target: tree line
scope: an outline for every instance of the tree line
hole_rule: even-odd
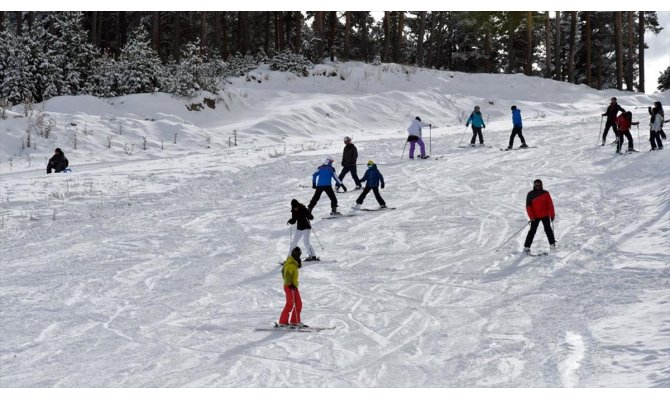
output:
[[[431,68],[476,73],[520,73],[586,85],[598,89],[614,88],[632,91],[645,91],[644,67],[645,33],[657,34],[661,29],[655,12],[642,11],[584,12],[534,12],[506,11],[484,12],[450,11],[385,11],[381,20],[377,22],[368,11],[317,11],[304,13],[295,11],[185,12],[120,12],[91,12],[0,12],[0,29],[4,39],[18,44],[50,37],[52,42],[61,42],[62,56],[69,58],[71,64],[95,64],[98,59],[121,61],[129,43],[145,32],[142,39],[158,62],[164,65],[177,65],[186,57],[194,58],[194,50],[202,63],[216,61],[220,64],[247,57],[257,60],[288,52],[316,62],[329,58],[333,61],[393,62]],[[0,79],[11,73],[10,51],[0,49]],[[50,52],[49,45],[42,43],[42,52]],[[184,51],[191,45],[190,53]]]

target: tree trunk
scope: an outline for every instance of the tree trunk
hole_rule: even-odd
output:
[[[317,63],[321,63],[322,61],[324,49],[324,11],[316,11],[315,14],[313,26],[316,45],[315,47],[316,51],[315,58]]]
[[[554,78],[556,80],[562,80],[561,55],[561,15],[560,11],[556,11],[555,26],[555,44],[554,42],[555,55],[554,64],[555,62],[554,73],[555,73]]]
[[[173,23],[173,45],[172,47],[173,57],[176,61],[180,61],[181,35],[181,12],[174,12],[173,15],[174,22]]]
[[[645,91],[644,55],[645,45],[644,35],[645,31],[645,20],[644,11],[639,11],[638,14],[639,21],[638,26],[638,58],[639,78],[638,91],[644,93]]]
[[[199,34],[200,39],[201,53],[204,54],[209,54],[209,48],[208,50],[209,44],[207,38],[207,24],[208,12],[201,12],[200,25],[200,36]]]
[[[296,11],[294,15],[295,15],[296,25],[296,31],[295,38],[294,49],[296,53],[301,53],[302,47],[302,34],[303,16],[301,12],[300,11]]]
[[[390,19],[390,11],[385,11],[385,15],[383,23],[384,34],[382,59],[386,64],[389,60],[389,51],[391,38],[390,37],[390,31],[391,33],[390,24],[391,26]]]
[[[634,91],[634,57],[635,53],[634,40],[634,11],[627,11],[627,24],[628,44],[626,66],[627,66],[625,79],[628,92],[629,91]]]
[[[591,35],[591,29],[590,12],[586,12],[585,19],[586,47],[586,83],[588,87],[593,87],[592,82],[592,57],[591,48],[592,44]]]
[[[160,52],[160,11],[152,12],[152,45],[154,49],[158,52]]]
[[[97,11],[93,11],[89,13],[90,17],[90,23],[91,31],[90,29],[89,39],[92,44],[97,48],[95,49],[99,48],[99,42],[97,41],[98,37],[97,31],[98,25],[97,27],[98,21],[98,13]],[[2,27],[0,27],[0,30],[2,30]]]
[[[4,11],[0,11],[0,31],[3,31],[4,29],[5,12]]]
[[[532,13],[530,10],[527,14],[527,51],[526,56],[525,75],[532,76],[533,47],[532,40],[533,36],[532,33]],[[488,60],[488,54],[487,57]]]
[[[331,62],[335,62],[335,41],[337,25],[337,12],[332,10],[329,14],[329,21],[328,44],[328,52]]]
[[[508,27],[508,60],[507,73],[512,73],[514,70],[514,65],[515,65],[514,61],[515,37],[514,33],[515,25],[509,22]],[[510,13],[510,18],[514,18],[511,11]]]
[[[119,52],[126,42],[128,36],[127,33],[128,26],[127,21],[127,17],[126,19],[127,14],[125,11],[121,11],[118,13],[117,28],[117,36],[116,40],[117,46],[117,51]]]
[[[398,17],[397,21],[396,34],[394,49],[394,62],[399,63],[401,62],[402,50],[403,36],[403,32],[405,21],[405,11],[400,11],[396,13]]]
[[[243,56],[246,55],[250,48],[251,39],[250,34],[250,21],[249,23],[250,16],[248,11],[239,11],[238,14],[238,49]]]
[[[551,21],[550,16],[548,11],[546,12],[545,31],[545,36],[546,58],[545,62],[546,64],[545,78],[550,78],[552,74],[552,69],[551,56],[552,52],[551,47]]]
[[[263,50],[267,56],[268,52],[269,54],[270,36],[271,16],[271,12],[265,12],[262,14],[263,20]],[[276,49],[277,45],[275,36],[275,43],[274,48]]]
[[[420,67],[424,67],[424,38],[425,32],[426,16],[427,12],[422,10],[419,14],[419,22],[417,44],[417,53],[416,64]]]
[[[623,86],[623,55],[622,22],[622,11],[614,12],[615,45],[616,67],[616,86],[618,90],[622,90]]]
[[[279,52],[283,51],[285,47],[284,32],[284,12],[280,11],[275,13],[276,26],[276,32],[275,34],[277,39],[276,47],[277,45],[277,51]]]
[[[214,29],[214,34],[212,42],[212,49],[216,49],[222,57],[221,44],[221,35],[222,37],[221,20],[222,12],[214,12],[214,24],[213,31]]]
[[[17,12],[15,12],[16,20],[16,31],[17,35],[21,35],[22,31],[23,17],[23,12],[19,11]]]
[[[350,50],[351,25],[351,11],[345,11],[345,24],[344,35],[343,52],[343,56],[345,60],[349,60]]]
[[[367,21],[368,13],[364,11],[365,12],[361,12],[362,16],[361,29],[361,43],[362,49],[361,53],[362,55],[363,61],[367,62],[369,61],[368,48],[368,28]]]
[[[571,17],[570,34],[569,43],[568,66],[568,81],[575,84],[574,62],[576,46],[576,36],[577,16],[577,12],[573,11],[571,13]]]

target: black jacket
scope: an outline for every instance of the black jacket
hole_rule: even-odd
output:
[[[625,112],[625,110],[617,103],[613,104],[610,104],[608,107],[606,112],[601,115],[603,116],[607,116],[607,121],[614,122],[619,111],[621,112]]]
[[[349,143],[345,145],[343,152],[342,165],[344,167],[351,166],[355,166],[357,161],[357,155],[358,157],[357,149],[353,143]]]
[[[309,211],[303,204],[299,204],[297,210],[293,209],[291,210],[292,214],[292,218],[287,222],[290,224],[295,224],[297,221],[297,230],[311,229],[311,224],[310,226],[309,220],[313,220],[313,215]]]
[[[63,153],[56,153],[55,155],[50,158],[47,165],[54,169],[55,172],[61,172],[67,168],[69,164],[69,162]]]

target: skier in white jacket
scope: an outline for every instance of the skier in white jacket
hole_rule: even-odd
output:
[[[409,157],[410,159],[414,159],[415,144],[418,143],[420,148],[420,155],[419,157],[423,159],[428,158],[425,154],[425,147],[424,143],[422,139],[422,127],[431,127],[431,124],[421,122],[421,118],[417,116],[412,122],[410,126],[406,129],[409,134],[407,141],[410,142]]]

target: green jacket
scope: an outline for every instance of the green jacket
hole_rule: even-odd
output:
[[[288,286],[293,285],[298,288],[300,282],[298,281],[299,273],[298,263],[292,256],[288,256],[286,260],[282,269],[282,274],[284,282],[284,286]]]

